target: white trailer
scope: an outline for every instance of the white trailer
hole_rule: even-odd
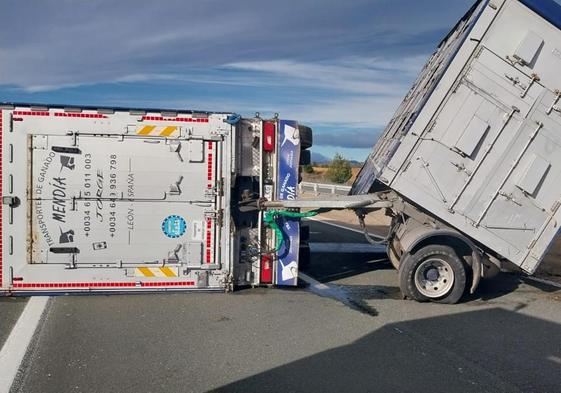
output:
[[[270,284],[295,285],[298,265],[299,225],[295,224],[285,253],[292,259],[287,272],[282,264],[277,275],[276,263],[284,258],[274,250],[274,234],[262,225],[256,201],[261,195],[283,198],[298,181],[298,166],[301,147],[297,122],[259,118],[243,119],[235,114],[145,109],[71,107],[4,103],[0,105],[2,224],[0,271],[0,289],[3,294],[184,290],[230,290],[235,286]],[[310,141],[307,127],[300,127],[306,143]],[[292,152],[289,159],[282,161],[284,150]],[[277,180],[280,175],[289,178],[281,186]]]
[[[396,202],[390,213],[394,218],[389,238],[389,253],[394,264],[400,271],[400,284],[404,294],[415,299],[454,302],[460,298],[466,284],[466,275],[474,277],[467,286],[474,290],[481,276],[489,270],[495,271],[505,263],[513,264],[530,274],[534,272],[559,231],[561,198],[561,5],[552,0],[486,0],[477,2],[442,43],[425,67],[372,152],[353,187],[353,195],[387,191]]]
[[[389,233],[382,239],[366,238],[373,243],[387,242],[389,259],[398,270],[400,287],[404,296],[420,301],[456,303],[468,289],[473,293],[482,278],[493,276],[504,266],[517,267],[529,274],[534,272],[560,230],[561,209],[561,5],[553,0],[479,0],[458,23],[431,57],[374,148],[351,189],[351,196],[329,200],[263,203],[263,207],[320,208],[350,208],[356,210],[361,221],[369,211],[383,209],[393,218]]]

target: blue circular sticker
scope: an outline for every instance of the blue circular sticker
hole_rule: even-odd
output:
[[[170,238],[177,238],[183,235],[186,231],[186,222],[184,218],[180,216],[174,215],[166,217],[162,224],[162,230],[165,235]]]

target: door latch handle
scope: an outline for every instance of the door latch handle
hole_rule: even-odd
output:
[[[20,206],[21,205],[21,201],[19,197],[15,196],[3,196],[2,199],[2,204],[10,206],[12,208],[16,208]]]

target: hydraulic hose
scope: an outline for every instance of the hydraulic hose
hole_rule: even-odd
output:
[[[319,211],[300,212],[296,212],[276,210],[269,210],[264,213],[263,220],[265,224],[271,228],[274,232],[276,236],[276,241],[275,252],[278,252],[281,248],[285,241],[285,237],[283,232],[276,220],[281,217],[290,218],[299,218],[297,219],[312,217],[318,215]]]

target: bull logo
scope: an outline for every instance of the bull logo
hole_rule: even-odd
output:
[[[76,158],[72,157],[62,155],[60,156],[61,168],[61,172],[62,170],[62,169],[67,168],[70,170],[74,170],[75,168],[75,159]]]
[[[62,244],[70,243],[74,242],[74,237],[75,233],[74,230],[70,230],[65,232],[61,229],[60,230],[61,233],[59,239],[59,243]]]

